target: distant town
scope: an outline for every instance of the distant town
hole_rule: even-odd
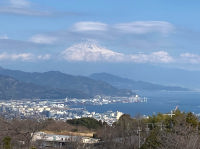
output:
[[[29,118],[46,119],[50,119],[61,120],[65,121],[69,119],[75,119],[85,117],[89,117],[93,118],[97,120],[102,120],[100,121],[105,122],[110,125],[111,125],[119,119],[119,117],[124,113],[117,111],[108,111],[104,113],[89,112],[87,109],[83,108],[76,108],[72,106],[94,105],[100,105],[118,103],[128,103],[147,102],[147,98],[145,97],[141,97],[137,95],[130,97],[118,97],[102,96],[98,95],[93,98],[89,99],[82,99],[70,98],[55,100],[38,99],[10,100],[4,100],[0,101],[0,111],[2,115],[3,116],[7,119],[19,118],[22,119]]]

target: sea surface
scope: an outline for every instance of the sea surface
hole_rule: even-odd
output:
[[[158,113],[167,113],[174,109],[177,105],[181,111],[188,112],[193,112],[199,115],[200,111],[200,92],[191,91],[183,92],[177,92],[161,91],[159,92],[140,92],[136,93],[138,94],[142,97],[147,97],[148,101],[147,103],[127,103],[109,104],[105,105],[89,106],[84,106],[87,110],[91,112],[96,111],[94,112],[102,113],[110,110],[113,111],[118,111],[135,116],[139,114],[142,115],[152,115]]]

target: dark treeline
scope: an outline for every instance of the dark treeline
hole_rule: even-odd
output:
[[[154,115],[148,118],[142,118],[139,115],[133,118],[126,114],[122,115],[118,121],[111,126],[91,118],[84,118],[73,120],[67,121],[67,122],[51,120],[52,119],[40,121],[31,119],[21,120],[15,119],[11,120],[7,120],[0,117],[0,149],[37,149],[41,148],[40,145],[35,143],[31,141],[34,133],[41,131],[64,132],[62,131],[75,132],[94,132],[93,138],[99,138],[100,142],[96,144],[85,145],[79,142],[70,144],[72,145],[63,146],[62,149],[79,149],[114,149],[112,148],[121,149],[139,149],[137,148],[146,149],[196,149],[200,148],[200,121],[195,115],[190,112],[186,113],[176,110],[173,116],[161,114]]]
[[[98,137],[104,140],[103,147],[101,148],[112,149],[110,148],[125,149],[139,149],[137,148],[146,149],[195,149],[200,148],[200,122],[198,118],[193,114],[191,112],[187,113],[181,112],[177,110],[173,112],[176,115],[171,116],[159,113],[148,118],[149,119],[140,118],[140,116],[133,118],[126,114],[120,117],[119,121],[115,123],[112,127],[107,127],[97,131]]]

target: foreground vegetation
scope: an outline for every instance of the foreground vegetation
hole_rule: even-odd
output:
[[[77,135],[79,133],[85,134],[92,133],[93,137],[101,139],[100,143],[85,146],[78,142],[69,147],[72,148],[79,148],[114,149],[112,148],[121,149],[139,149],[137,148],[146,149],[163,149],[167,148],[186,149],[195,149],[200,148],[200,121],[195,115],[190,112],[186,113],[176,110],[173,117],[159,113],[148,118],[141,118],[139,115],[134,118],[131,118],[130,115],[125,114],[121,116],[119,120],[111,126],[91,118],[83,118],[74,120],[70,120],[66,122],[51,120],[42,121],[32,120],[16,120],[18,119],[10,120],[0,119],[0,148],[5,149],[22,149],[39,148],[38,144],[35,144],[31,141],[34,133],[38,131],[46,131],[64,135],[73,134],[68,132],[73,132]],[[66,146],[65,148],[70,148]]]

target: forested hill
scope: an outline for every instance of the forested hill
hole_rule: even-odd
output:
[[[33,97],[38,96],[36,97],[41,97],[42,93],[48,93],[43,91],[47,91],[55,92],[55,95],[61,93],[59,94],[61,95],[57,97],[63,97],[64,95],[68,95],[65,97],[74,97],[79,98],[92,97],[96,95],[118,96],[130,96],[134,94],[132,91],[125,89],[119,89],[109,84],[102,81],[100,81],[94,80],[88,77],[80,76],[75,76],[62,73],[57,71],[53,71],[41,73],[37,73],[37,72],[32,73],[15,70],[10,70],[1,68],[0,71],[0,75],[8,76],[20,81],[16,81],[16,85],[20,83],[24,84],[24,90],[26,90],[26,92],[17,92],[20,97],[25,96],[23,97],[28,97],[27,93],[30,92],[35,91],[35,93],[31,93],[29,96],[34,95]],[[23,90],[23,84],[22,86],[18,85],[20,86],[13,86],[11,90]],[[58,96],[50,96],[54,98]],[[3,78],[2,79],[2,83],[3,81],[4,82]],[[3,88],[3,83],[1,84]],[[46,95],[43,96],[46,97]],[[4,80],[7,81],[9,80]]]
[[[2,100],[9,99],[17,99],[32,98],[43,98],[47,99],[62,98],[70,97],[83,98],[88,98],[89,96],[79,91],[73,90],[59,89],[55,89],[44,87],[30,83],[26,83],[22,82],[10,77],[0,75],[0,99],[4,99]]]

